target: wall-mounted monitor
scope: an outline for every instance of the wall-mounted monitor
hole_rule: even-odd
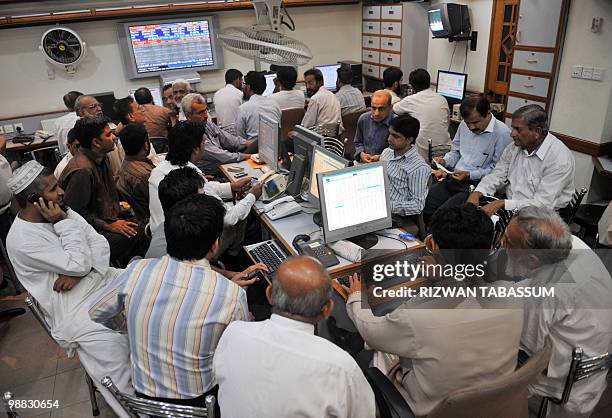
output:
[[[192,17],[158,20],[123,22],[118,24],[119,44],[126,74],[129,79],[157,76],[174,71],[202,71],[223,69],[223,61],[221,47],[217,38],[218,26],[218,18],[213,15],[203,17]]]
[[[471,29],[468,6],[466,5],[451,3],[442,3],[429,7],[428,16],[429,26],[433,36],[439,38],[446,38],[462,34],[469,34]]]

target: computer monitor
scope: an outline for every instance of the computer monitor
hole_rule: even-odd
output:
[[[467,80],[467,74],[438,70],[437,86],[436,91],[441,95],[445,97],[450,101],[456,103],[460,102],[464,99]]]
[[[258,146],[259,158],[271,168],[269,169],[276,171],[278,167],[279,149],[278,145],[279,131],[279,122],[276,121],[264,115],[260,114],[259,117],[259,123]]]
[[[328,244],[339,240],[346,239],[356,243],[364,248],[369,248],[377,243],[377,236],[367,234],[392,227],[391,210],[389,200],[389,192],[386,162],[378,162],[365,165],[359,165],[325,173],[321,173],[317,176],[321,207],[324,241]]]
[[[274,73],[268,73],[264,75],[264,76],[266,80],[266,88],[262,95],[265,96],[269,96],[273,94],[274,92],[275,87],[274,80],[276,78],[276,74]]]
[[[309,193],[308,198],[310,202],[316,205],[319,203],[319,193],[317,181],[317,174],[324,173],[340,169],[348,166],[348,160],[347,160],[328,150],[318,145],[314,145],[311,159],[310,182]]]
[[[331,91],[335,91],[337,87],[336,85],[337,77],[337,71],[340,67],[340,64],[333,64],[329,65],[325,65],[319,66],[314,67],[322,72],[324,81],[324,87]]]
[[[153,101],[155,105],[163,106],[163,100],[162,102],[161,92],[159,87],[150,87],[144,86],[149,89],[153,98]],[[134,98],[134,94],[137,89],[130,89],[129,91],[129,95],[133,98]]]
[[[287,193],[293,196],[298,196],[301,192],[301,188],[304,176],[310,172],[310,161],[312,154],[314,145],[323,145],[323,137],[316,133],[297,124],[294,129],[295,135],[292,140],[293,144],[293,158],[290,165],[290,172],[288,182]]]

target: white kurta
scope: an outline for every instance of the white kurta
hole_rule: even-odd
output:
[[[220,89],[214,94],[213,99],[217,121],[217,125],[221,128],[233,125],[235,123],[238,110],[243,100],[243,92],[231,84],[227,84],[226,86]]]
[[[88,309],[96,293],[115,277],[118,271],[109,267],[110,248],[107,240],[99,234],[76,212],[69,210],[67,219],[54,223],[34,223],[23,220],[18,216],[13,223],[7,237],[7,251],[20,282],[38,302],[44,313],[54,338],[71,355],[74,349],[78,352],[80,361],[97,385],[104,376],[110,376],[119,389],[128,393],[133,391],[130,381],[129,348],[127,336],[111,330],[89,319]],[[55,292],[52,287],[60,274],[83,277],[70,291]],[[111,394],[101,388],[101,392],[111,407],[117,405]]]
[[[58,143],[58,147],[61,154],[64,155],[68,152],[67,143],[67,139],[68,133],[74,126],[76,122],[80,117],[74,112],[70,112],[65,115],[60,117],[55,120],[55,131],[54,133]]]

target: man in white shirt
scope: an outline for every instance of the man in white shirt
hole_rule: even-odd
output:
[[[307,109],[302,121],[301,125],[307,128],[320,126],[334,129],[338,126],[341,126],[341,121],[342,117],[340,104],[336,96],[323,86],[324,82],[322,71],[313,68],[308,70],[304,74],[304,78],[307,90],[307,94],[310,98]]]
[[[307,257],[297,257],[285,261],[278,270],[274,282],[265,290],[273,312],[270,319],[260,322],[233,322],[225,330],[216,349],[213,365],[219,389],[218,396],[222,417],[335,417],[370,418],[375,416],[375,405],[373,392],[354,359],[346,352],[327,340],[314,335],[314,324],[329,317],[333,307],[331,282],[324,268],[317,260]]]
[[[53,337],[71,358],[76,350],[80,361],[109,404],[120,414],[123,410],[108,391],[98,385],[104,376],[110,376],[121,391],[133,392],[130,382],[129,347],[126,335],[112,331],[90,320],[87,310],[94,295],[115,277],[117,271],[109,267],[110,248],[106,239],[100,235],[77,213],[63,207],[63,192],[52,173],[35,161],[29,161],[14,172],[8,183],[9,190],[13,193],[20,207],[20,212],[13,222],[7,238],[7,251],[19,280],[40,305],[49,324]]]
[[[238,109],[242,103],[243,95],[243,75],[238,69],[228,69],[225,74],[225,78],[226,86],[220,89],[214,94],[213,99],[217,121],[217,125],[221,128],[232,126],[235,123]]]
[[[83,93],[76,91],[71,91],[63,96],[63,100],[64,104],[69,111],[66,115],[60,117],[55,120],[55,137],[57,140],[59,152],[63,155],[67,154],[68,150],[67,142],[68,136],[68,131],[73,128],[75,123],[79,119],[79,115],[75,111],[74,105],[77,98],[83,95]]]
[[[491,195],[505,188],[507,199],[500,199],[485,205],[483,209],[489,216],[501,209],[509,210],[520,209],[527,206],[540,206],[561,209],[565,208],[570,201],[574,192],[575,160],[569,149],[558,139],[549,132],[547,115],[543,108],[538,105],[527,105],[515,111],[512,117],[512,137],[515,144],[507,146],[494,170],[482,179],[475,191],[468,197],[468,202],[478,206],[480,197],[484,195]]]
[[[420,133],[416,141],[419,153],[426,161],[429,161],[429,139],[434,150],[438,147],[446,145],[450,145],[450,136],[448,131],[449,121],[449,107],[445,98],[437,93],[430,89],[430,74],[424,69],[418,69],[411,72],[409,78],[409,83],[412,88],[413,94],[406,97],[394,105],[393,110],[397,115],[408,114],[419,120],[421,127]]]
[[[58,179],[60,178],[63,171],[67,165],[70,160],[78,153],[80,145],[76,137],[74,129],[75,128],[69,129],[67,141],[68,151],[57,165],[54,171],[54,176]]]
[[[554,296],[543,298],[526,298],[523,329],[521,339],[521,348],[530,356],[539,351],[548,343],[552,346],[552,354],[545,373],[540,374],[529,387],[530,395],[560,398],[568,374],[573,347],[581,347],[586,358],[609,353],[612,346],[612,278],[599,257],[589,248],[583,245],[576,249],[568,226],[552,208],[531,206],[521,209],[513,218],[506,229],[504,243],[507,257],[506,274],[525,279],[516,285],[554,290]],[[549,402],[547,416],[557,418],[585,418],[591,415],[606,387],[606,372],[604,371],[574,384],[568,402],[562,406]]]
[[[180,106],[183,97],[193,91],[188,81],[184,79],[176,79],[172,84],[172,94],[175,105],[178,107],[178,120],[182,121],[186,120],[184,113]]]
[[[392,105],[394,105],[400,101],[401,99],[399,95],[401,91],[401,84],[403,73],[399,68],[395,67],[387,67],[383,73],[383,78],[384,88],[391,94],[392,98]]]
[[[274,93],[271,97],[276,100],[282,110],[293,108],[304,108],[305,104],[305,99],[303,91],[294,89],[297,79],[297,72],[295,68],[290,66],[279,66],[276,72],[275,82],[280,89],[278,92]]]
[[[266,80],[263,74],[255,71],[249,71],[246,75],[243,89],[244,97],[246,101],[239,107],[236,119],[236,135],[254,142],[247,148],[247,152],[254,151],[257,142],[259,131],[259,115],[262,114],[276,121],[280,124],[282,113],[280,107],[276,101],[270,97],[261,96],[266,88]]]
[[[360,90],[352,86],[351,83],[353,79],[353,72],[348,68],[338,68],[337,73],[337,80],[336,84],[337,86],[336,96],[340,103],[342,116],[351,113],[360,112],[366,109],[364,97]]]

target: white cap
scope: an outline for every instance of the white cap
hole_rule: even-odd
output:
[[[39,175],[43,171],[44,167],[37,161],[33,160],[27,162],[17,169],[14,172],[11,178],[7,182],[8,189],[14,194],[18,194],[31,184]]]

